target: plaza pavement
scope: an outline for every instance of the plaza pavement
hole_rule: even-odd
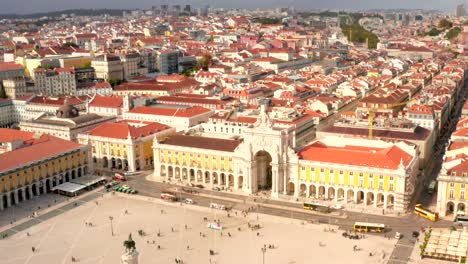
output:
[[[71,257],[77,258],[80,263],[120,263],[120,256],[124,251],[122,243],[131,232],[140,253],[140,263],[173,263],[176,256],[187,264],[192,263],[212,263],[224,264],[235,263],[262,263],[261,247],[266,243],[265,263],[272,264],[299,263],[385,263],[394,247],[395,239],[387,239],[377,236],[368,236],[360,240],[351,240],[343,238],[340,231],[334,232],[324,232],[325,228],[338,229],[328,225],[305,224],[303,221],[261,214],[251,213],[246,218],[232,212],[228,218],[226,212],[193,205],[181,205],[177,203],[169,203],[156,199],[140,196],[128,196],[124,194],[113,195],[109,193],[103,196],[96,196],[95,200],[98,204],[92,202],[84,203],[34,225],[6,239],[0,241],[0,263],[22,264],[63,263],[71,263]],[[203,217],[219,219],[226,228],[223,232],[208,229]],[[257,231],[252,231],[247,227],[248,223],[259,224],[262,228]],[[115,235],[111,236],[111,223],[108,216],[113,216],[112,224]],[[213,257],[208,254],[210,248],[217,253]],[[147,235],[139,236],[137,230],[143,230]],[[268,244],[274,244],[276,249],[268,249]],[[362,250],[353,251],[354,244]],[[93,228],[84,224],[91,221]],[[36,252],[32,253],[32,247],[36,247]],[[373,256],[368,256],[371,251]]]

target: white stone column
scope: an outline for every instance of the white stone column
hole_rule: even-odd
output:
[[[236,174],[232,176],[235,178],[233,179],[234,183],[234,190],[238,190],[239,189],[238,186],[238,181],[239,175]]]
[[[18,194],[18,190],[14,190],[14,201],[13,201],[15,205],[19,203]]]
[[[354,193],[353,194],[354,197],[353,198],[354,203],[357,204],[358,202],[358,191],[354,189],[353,188]]]
[[[3,211],[4,209],[3,201],[4,200],[0,201],[0,211]]]
[[[299,182],[297,176],[295,180],[294,191],[294,197],[299,197]]]
[[[128,170],[131,171],[136,171],[135,157],[134,146],[131,145],[133,144],[127,144],[127,152]]]
[[[283,174],[282,172],[283,180],[283,194],[286,195],[287,195],[287,178],[286,169],[283,168]]]
[[[310,185],[307,185],[306,183],[306,198],[309,198],[310,194]]]
[[[335,189],[334,187],[334,198],[333,198],[335,203],[338,202],[339,190],[340,189]]]
[[[388,195],[384,195],[384,204],[383,208],[386,209],[387,209],[388,197]]]
[[[347,204],[348,202],[348,191],[346,188],[344,191],[344,204]]]
[[[11,192],[9,192],[7,196],[7,208],[10,207],[11,207]]]
[[[374,192],[373,198],[374,196],[374,201],[373,205],[374,207],[378,207],[378,194],[377,196]]]

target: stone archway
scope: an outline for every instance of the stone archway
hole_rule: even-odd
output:
[[[395,199],[394,200],[394,196],[391,194],[387,196],[387,208],[393,208]]]
[[[304,184],[300,184],[299,192],[299,196],[305,197],[307,193],[307,188],[306,184],[302,183]]]
[[[212,179],[212,184],[218,184],[218,174],[215,172],[213,172],[212,175],[213,181]]]
[[[357,203],[359,203],[363,202],[364,198],[364,192],[360,190],[360,191],[357,192]]]
[[[194,169],[190,169],[189,172],[190,181],[192,182],[195,181],[195,174]]]
[[[104,164],[102,164],[104,168],[107,168],[109,166],[109,162],[107,157],[103,157],[102,162]]]
[[[177,179],[181,179],[180,168],[179,167],[175,167],[175,178]]]
[[[21,189],[18,189],[17,194],[18,192],[18,201],[19,203],[23,201],[23,191],[24,193],[23,189],[19,188]]]
[[[38,191],[38,187],[37,187],[36,183],[33,183],[32,187],[31,185],[32,190],[31,188],[32,193],[34,196],[38,196],[39,195]]]
[[[188,179],[187,174],[187,169],[186,168],[182,168],[182,178],[183,180],[187,180]]]
[[[335,198],[335,188],[331,187],[329,187],[328,190],[328,199],[330,199],[330,200]]]
[[[343,188],[338,188],[337,193],[337,200],[339,201],[344,200],[345,196],[345,193]]]
[[[196,178],[197,182],[201,183],[202,181],[203,183],[203,174],[201,170],[198,170],[197,172],[197,176]]]
[[[382,193],[378,193],[377,196],[377,206],[383,206],[384,202],[384,195]]]
[[[466,212],[466,209],[465,204],[461,202],[462,203],[458,203],[457,208],[457,214],[459,214],[462,215],[460,214],[466,215],[465,210]]]
[[[162,177],[166,177],[166,169],[165,165],[161,165],[160,170],[160,176]]]
[[[8,206],[8,198],[6,194],[2,195],[2,200],[3,208],[7,208]]]
[[[367,200],[365,204],[368,205],[373,204],[375,199],[374,194],[375,193],[369,192],[367,194]]]
[[[228,186],[230,187],[234,187],[234,176],[231,174],[229,174],[228,177]]]
[[[242,189],[243,185],[243,176],[238,176],[238,188],[241,189]]]
[[[174,177],[174,173],[173,168],[172,166],[168,166],[167,171],[168,169],[168,178],[173,178]]]
[[[450,215],[454,213],[455,207],[454,203],[450,201],[447,204],[446,208],[447,210],[446,215]]]
[[[272,167],[271,165],[272,159],[271,155],[267,152],[262,150],[263,151],[258,151],[255,155],[256,174],[258,190],[271,190],[272,186]]]
[[[315,199],[317,191],[317,190],[316,186],[312,184],[312,185],[309,186],[309,195],[310,197],[314,197]]]
[[[321,186],[318,188],[318,192],[319,198],[325,198],[325,187],[323,186]]]
[[[295,189],[295,184],[293,182],[289,182],[288,189],[288,195],[294,195]]]
[[[205,179],[204,183],[205,182],[207,184],[211,184],[210,177],[210,173],[209,171],[205,171],[204,175]]]

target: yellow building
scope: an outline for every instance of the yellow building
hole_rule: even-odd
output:
[[[438,183],[437,192],[437,210],[441,216],[454,215],[460,214],[465,215],[466,209],[468,205],[467,197],[468,189],[468,162],[467,158],[468,150],[468,142],[452,142],[448,148],[445,155],[445,160],[439,175],[437,179]]]
[[[111,170],[113,169],[125,171],[136,171],[144,169],[153,169],[153,153],[152,146],[154,137],[161,139],[171,134],[175,133],[175,129],[159,123],[153,122],[148,122],[124,120],[116,123],[111,122],[102,124],[87,132],[78,135],[78,143],[91,146],[92,150],[92,159],[96,169]]]
[[[81,145],[73,142],[48,135],[35,135],[34,133],[10,129],[0,129],[0,195],[1,199],[0,206],[0,210],[30,199],[35,196],[50,192],[52,188],[60,184],[85,175],[92,170],[90,151],[90,147]]]
[[[401,142],[396,143],[356,138],[330,137],[320,138],[298,151],[291,148],[295,135],[272,123],[263,111],[258,122],[244,129],[242,134],[236,138],[225,139],[202,136],[194,136],[177,134],[154,143],[155,172],[152,178],[156,181],[167,181],[178,184],[194,183],[227,189],[247,194],[255,193],[260,191],[270,193],[272,197],[289,199],[293,197],[306,201],[319,200],[332,203],[357,204],[378,208],[402,211],[408,208],[417,176],[419,163],[417,146]]]

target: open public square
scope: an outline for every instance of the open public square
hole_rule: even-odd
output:
[[[333,226],[312,224],[297,220],[254,213],[244,214],[240,211],[232,210],[229,214],[225,211],[185,204],[165,202],[161,200],[139,196],[131,196],[107,193],[103,196],[96,196],[95,200],[85,203],[0,241],[1,264],[32,263],[72,263],[72,258],[81,263],[120,263],[120,256],[124,252],[123,243],[130,233],[135,241],[140,263],[174,263],[176,258],[186,263],[271,263],[275,264],[292,263],[336,263],[386,263],[397,240],[368,235],[364,239],[354,240],[343,238],[340,230]],[[207,228],[207,225],[216,220],[224,227],[222,231]],[[260,225],[259,229],[251,228]],[[214,254],[210,255],[210,249]]]

